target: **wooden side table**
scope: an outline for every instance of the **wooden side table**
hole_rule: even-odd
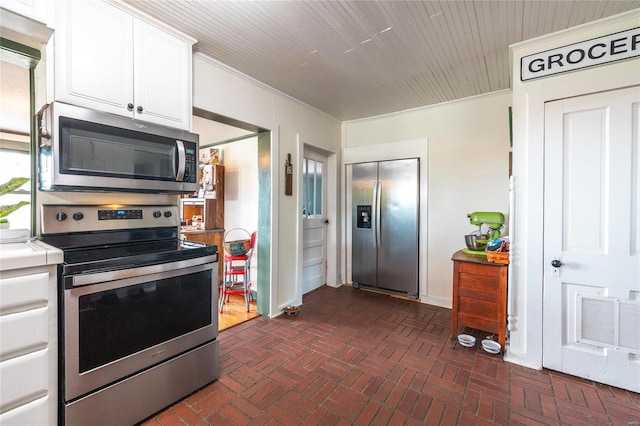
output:
[[[508,265],[504,264],[489,263],[484,256],[466,254],[461,250],[453,254],[452,259],[454,268],[453,277],[452,339],[457,336],[459,327],[467,326],[475,329],[498,334],[498,342],[505,348],[507,314],[506,316],[507,278]]]

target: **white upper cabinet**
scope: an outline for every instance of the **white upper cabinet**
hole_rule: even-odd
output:
[[[134,103],[133,80],[134,65],[133,58],[133,18],[124,11],[102,2],[58,2],[59,7],[56,12],[55,51],[55,77],[54,90],[56,100],[113,113],[133,117],[132,111],[127,108],[129,103]]]
[[[1,37],[37,50],[42,50],[48,42],[54,30],[49,25],[50,22],[49,15],[52,9],[52,4],[46,0],[0,0],[0,33]]]
[[[134,24],[134,82],[135,116],[139,119],[189,130],[192,112],[191,81],[191,63],[192,59],[191,45],[171,35],[151,24],[135,19]]]
[[[46,23],[46,0],[0,0],[0,7],[41,23]]]
[[[55,100],[181,129],[190,130],[192,95],[191,97],[192,40],[186,40],[133,16],[126,11],[102,1],[60,2],[56,13],[55,54]]]

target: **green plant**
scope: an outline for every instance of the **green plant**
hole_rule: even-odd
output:
[[[28,181],[29,181],[29,178],[20,177],[18,178],[12,178],[10,181],[0,185],[0,196],[8,193],[13,191],[17,189],[23,185]]]
[[[30,178],[18,177],[20,178],[12,178],[10,181],[0,185],[0,196],[11,192],[17,189],[26,183]],[[9,205],[0,205],[0,218],[3,218],[24,206],[30,203],[27,201],[21,201],[15,204]],[[0,219],[0,223],[5,223],[8,221],[5,219]]]

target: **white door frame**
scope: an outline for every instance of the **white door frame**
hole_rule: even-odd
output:
[[[429,142],[428,138],[412,140],[400,141],[348,148],[343,149],[343,169],[342,186],[344,193],[341,199],[341,206],[343,218],[341,256],[343,260],[342,265],[342,275],[345,283],[352,283],[351,232],[352,221],[351,206],[351,178],[347,165],[364,162],[392,160],[406,158],[420,158],[419,182],[420,187],[419,238],[418,242],[419,248],[419,297],[421,302],[439,306],[443,306],[442,301],[429,295],[428,282],[427,256],[428,214],[428,148]]]
[[[338,287],[341,283],[337,274],[339,261],[338,248],[338,236],[339,226],[337,210],[339,196],[338,191],[338,155],[334,152],[328,151],[313,143],[311,137],[297,133],[297,149],[294,166],[294,176],[297,176],[294,194],[295,200],[302,201],[302,168],[305,146],[310,149],[325,154],[327,159],[325,179],[326,193],[326,201],[325,206],[326,218],[329,222],[326,226],[326,285],[332,287]],[[302,304],[302,281],[303,261],[302,257],[303,237],[303,224],[301,202],[296,202],[296,221],[297,243],[295,251],[296,265],[296,286],[295,305]]]
[[[327,169],[328,157],[323,153],[306,146],[304,146],[303,167],[305,162],[307,167],[306,172],[307,178],[312,177],[317,178],[317,169],[309,170],[310,165],[322,164],[320,188],[321,190],[321,217],[316,216],[318,212],[316,207],[313,212],[315,216],[311,217],[305,215],[304,208],[302,213],[303,233],[303,244],[302,248],[303,258],[303,271],[301,283],[303,295],[310,291],[307,285],[308,275],[312,270],[316,270],[321,275],[321,279],[317,286],[314,283],[314,289],[326,283],[326,227],[328,224],[326,217],[326,195],[327,191],[325,177]],[[319,196],[316,192],[318,186],[314,186],[312,194],[306,193],[307,197],[313,195],[313,205]],[[320,256],[321,264],[317,257],[313,258],[307,257],[312,253],[318,253],[318,246],[321,251]],[[303,197],[305,194],[305,184],[310,184],[303,179],[301,188]],[[307,207],[310,199],[301,197],[304,206]],[[319,235],[320,239],[312,240],[311,235]],[[315,279],[320,279],[319,275],[315,274]],[[320,265],[319,271],[317,267],[312,265]],[[315,263],[309,265],[310,260]],[[305,248],[310,244],[309,249]]]
[[[629,13],[529,42],[524,42],[511,48],[513,68],[513,164],[515,210],[509,227],[518,238],[512,242],[512,262],[510,267],[513,278],[511,285],[513,289],[513,314],[510,331],[510,343],[505,357],[506,361],[537,369],[542,369],[543,261],[543,246],[542,231],[543,227],[544,137],[544,104],[549,101],[640,84],[640,59],[623,61],[526,82],[520,81],[520,58],[530,54],[612,33],[637,26],[638,11]]]

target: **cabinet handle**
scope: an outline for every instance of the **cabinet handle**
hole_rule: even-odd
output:
[[[143,111],[143,107],[139,106],[137,108],[137,112],[140,113],[144,112]]]
[[[134,107],[135,106],[131,103],[128,103],[127,105],[127,109],[130,111],[132,111]]]

